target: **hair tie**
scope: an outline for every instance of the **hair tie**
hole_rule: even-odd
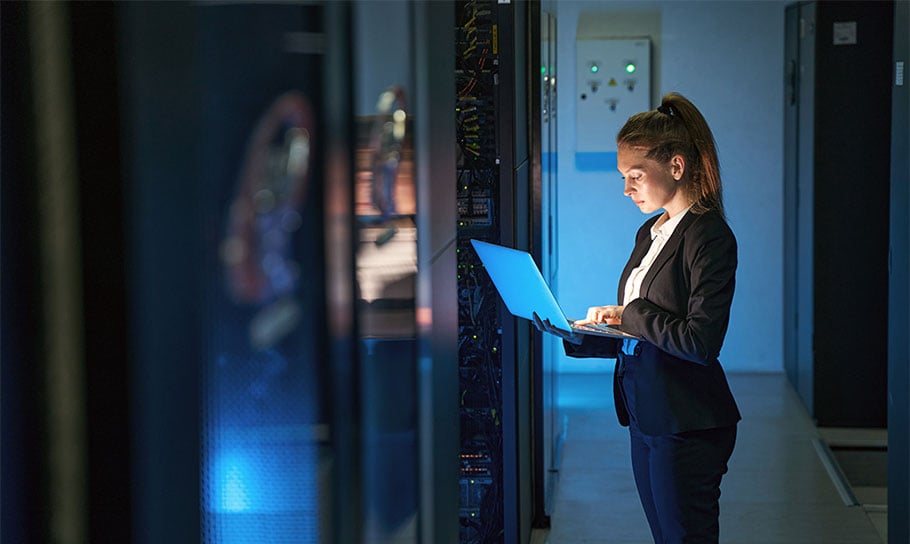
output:
[[[673,118],[676,114],[676,112],[670,104],[663,104],[657,108],[657,111]]]

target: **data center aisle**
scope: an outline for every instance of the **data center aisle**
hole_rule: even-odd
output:
[[[721,509],[721,542],[728,544],[879,544],[887,541],[885,514],[868,513],[860,506],[846,506],[819,454],[817,442],[819,434],[783,373],[732,374],[728,377],[744,418],[738,428],[738,441],[722,486]],[[567,421],[567,432],[558,487],[549,531],[545,541],[551,544],[589,543],[640,544],[651,542],[649,530],[636,493],[629,459],[627,430],[618,425],[613,411],[610,375],[569,374],[560,376],[560,403]],[[543,541],[543,534],[536,534],[537,541]]]

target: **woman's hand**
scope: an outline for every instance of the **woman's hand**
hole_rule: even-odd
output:
[[[582,341],[581,336],[571,331],[567,331],[553,326],[548,319],[542,320],[536,312],[533,312],[533,322],[536,328],[542,332],[546,332],[554,335],[573,344],[579,345]]]
[[[606,324],[617,325],[621,324],[621,319],[624,306],[596,306],[594,307],[589,307],[585,319],[577,321],[576,324]]]

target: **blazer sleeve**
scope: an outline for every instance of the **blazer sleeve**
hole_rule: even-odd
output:
[[[679,358],[705,365],[717,360],[727,329],[734,290],[737,261],[737,248],[735,238],[725,223],[721,220],[703,228],[692,225],[691,239],[686,241],[683,248],[683,277],[671,279],[679,289],[688,289],[688,301],[685,315],[662,308],[646,298],[639,298],[626,305],[622,316],[623,328],[642,337],[662,350]]]

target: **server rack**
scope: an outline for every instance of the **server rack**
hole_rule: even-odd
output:
[[[889,131],[891,119],[892,44],[894,4],[890,2],[806,2],[790,5],[786,10],[785,107],[785,370],[819,426],[886,427],[887,313],[874,310],[863,314],[862,335],[844,334],[843,306],[852,302],[851,294],[860,294],[863,308],[886,308],[888,299],[888,236],[889,212],[887,199],[876,197],[888,193],[890,149],[881,143]],[[855,77],[862,70],[865,77]]]
[[[539,15],[539,3],[497,3],[490,1],[456,2],[456,108],[458,155],[456,188],[458,211],[459,372],[461,425],[461,490],[460,513],[462,542],[504,542],[527,541],[532,523],[535,479],[534,441],[543,439],[534,434],[533,391],[539,352],[534,350],[528,322],[519,322],[507,313],[469,243],[473,238],[533,251],[535,222],[529,139],[530,45],[538,46],[533,35],[539,36],[539,26],[529,22]]]

